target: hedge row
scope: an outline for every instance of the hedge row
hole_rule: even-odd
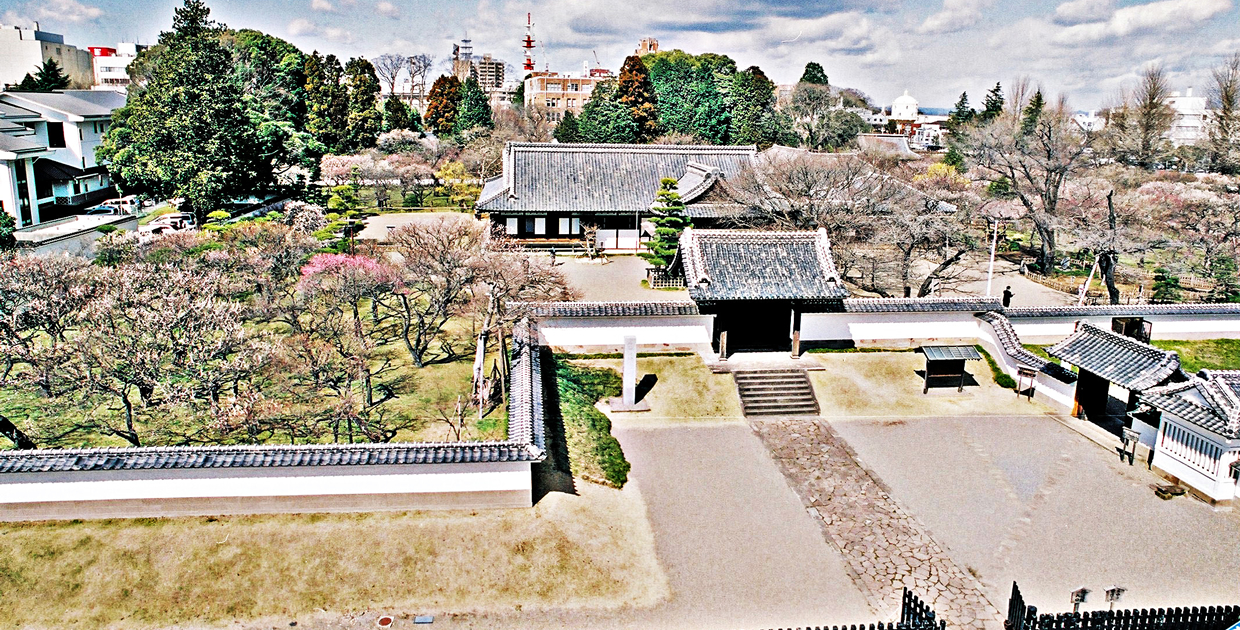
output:
[[[575,477],[620,488],[626,483],[631,464],[626,459],[619,443],[611,433],[611,421],[594,406],[601,398],[620,395],[622,386],[621,377],[614,370],[579,366],[557,359],[556,364],[561,417],[563,422],[572,473]]]

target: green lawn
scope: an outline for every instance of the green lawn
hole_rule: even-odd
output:
[[[1186,372],[1195,373],[1202,369],[1240,370],[1240,339],[1213,339],[1211,340],[1177,341],[1165,340],[1154,340],[1152,345],[1165,350],[1173,350],[1179,353],[1182,367]]]

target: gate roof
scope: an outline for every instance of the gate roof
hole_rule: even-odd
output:
[[[1048,355],[1068,362],[1129,390],[1141,391],[1163,383],[1180,369],[1180,359],[1175,351],[1165,351],[1144,343],[1080,321],[1074,334],[1045,350]]]
[[[825,230],[805,231],[701,230],[689,228],[681,235],[678,256],[683,266],[690,297],[697,301],[736,300],[841,300],[849,294],[839,277],[830,250],[830,244]]]

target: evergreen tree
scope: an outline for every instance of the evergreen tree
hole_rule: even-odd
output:
[[[609,81],[596,85],[578,120],[579,138],[582,143],[637,143],[638,131],[630,110],[615,98],[616,82]]]
[[[646,67],[639,56],[631,55],[626,58],[619,75],[617,83],[616,96],[619,102],[629,108],[637,133],[637,140],[642,143],[658,135],[660,127],[658,117],[657,98]]]
[[[458,112],[454,125],[455,131],[459,134],[480,127],[491,130],[494,126],[489,100],[476,79],[470,76],[463,84]]]
[[[438,135],[445,136],[451,134],[455,128],[455,123],[461,98],[461,83],[455,76],[441,75],[434,83],[427,97],[426,111],[423,119],[427,128]]]
[[[184,6],[175,10],[172,31],[160,33],[159,44],[165,49],[151,64],[146,89],[130,93],[126,106],[113,114],[114,125],[96,152],[101,161],[108,161],[110,172],[128,191],[163,198],[184,197],[183,208],[195,214],[200,224],[205,222],[206,215],[230,200],[249,195],[273,181],[270,162],[264,158],[254,123],[244,106],[242,92],[235,79],[231,57],[220,41],[221,27],[209,19],[209,11],[202,0],[185,0]]]
[[[733,75],[729,94],[732,101],[732,127],[730,135],[731,142],[735,144],[754,144],[764,149],[780,140],[783,131],[790,131],[791,126],[790,121],[782,128],[774,110],[775,98],[774,92],[775,86],[757,66],[753,66]]]
[[[962,92],[961,96],[950,113],[947,122],[948,129],[955,130],[972,121],[976,113],[972,108],[969,103],[967,92]]]
[[[1041,91],[1037,90],[1029,103],[1022,112],[1021,131],[1022,135],[1028,135],[1036,129],[1039,118],[1045,106],[1045,103]]]
[[[345,68],[348,102],[346,137],[346,148],[352,152],[374,147],[383,123],[383,114],[378,108],[378,96],[381,91],[381,86],[371,62],[363,57],[349,59]]]
[[[799,82],[817,85],[829,85],[828,78],[822,66],[816,62],[809,62],[805,67],[803,74]]]
[[[561,143],[575,143],[580,141],[580,136],[578,120],[575,114],[570,110],[565,113],[564,117],[558,124],[553,132],[553,136],[555,140]]]
[[[333,54],[322,58],[316,51],[306,59],[305,72],[305,95],[307,111],[306,130],[329,151],[338,153],[346,151],[345,142],[345,132],[348,126],[348,92],[342,81],[344,72],[337,58]]]
[[[411,117],[410,108],[400,99],[391,95],[384,103],[383,112],[383,128],[385,132],[410,128]]]
[[[963,174],[967,171],[967,166],[961,153],[953,144],[949,148],[942,162],[946,165],[953,167],[956,171]]]
[[[656,201],[655,216],[649,220],[656,226],[654,238],[646,244],[648,251],[640,254],[641,257],[659,268],[665,268],[671,264],[677,253],[680,236],[686,228],[691,226],[691,220],[684,215],[684,204],[681,200],[679,194],[674,191],[677,185],[677,180],[672,178],[662,178]]]
[[[4,211],[0,211],[0,252],[6,251],[10,251],[16,248],[17,243],[13,233],[17,230],[16,221],[13,216]]]
[[[712,54],[690,55],[678,49],[643,55],[642,62],[646,65],[655,93],[660,127],[665,132],[676,132],[697,137],[710,144],[726,144],[731,119],[729,108],[717,85],[735,72],[735,62],[725,56]]]
[[[40,92],[48,92],[69,88],[70,81],[58,64],[54,59],[48,58],[40,66],[34,75],[27,73],[21,82],[15,87],[13,91]]]
[[[523,108],[525,101],[524,97],[525,93],[524,85],[525,81],[530,78],[533,74],[527,73],[518,85],[511,98],[511,102],[518,108]]]
[[[982,122],[988,122],[997,118],[1002,114],[1004,106],[1004,98],[1002,92],[1000,83],[997,83],[986,95],[983,105],[983,109],[978,116]]]

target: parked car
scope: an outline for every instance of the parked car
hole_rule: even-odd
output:
[[[119,208],[127,214],[134,214],[140,209],[141,205],[136,195],[129,195],[124,197],[107,200],[101,205],[107,205]]]
[[[191,230],[197,228],[194,216],[188,213],[169,213],[158,217],[146,225],[140,227],[139,232],[144,233],[158,234],[173,231]]]
[[[88,208],[81,214],[90,215],[114,215],[125,214],[119,207],[105,203]]]

